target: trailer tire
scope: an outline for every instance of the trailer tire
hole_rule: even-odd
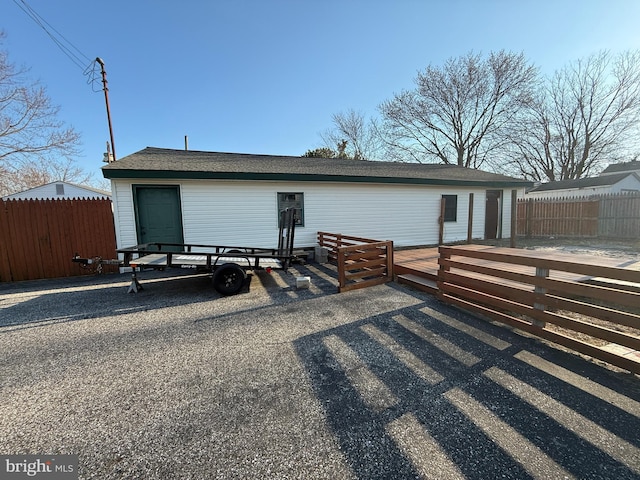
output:
[[[232,295],[239,293],[245,282],[247,276],[245,270],[235,263],[225,263],[216,269],[213,275],[213,284],[216,291],[225,296]]]

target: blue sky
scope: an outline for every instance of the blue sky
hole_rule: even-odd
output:
[[[614,52],[640,48],[640,0],[385,0],[180,0],[112,0],[105,2],[78,0],[25,0],[36,12],[91,60],[101,56],[106,66],[117,157],[121,158],[148,146],[184,149],[184,135],[189,137],[189,149],[298,156],[320,145],[319,133],[331,126],[331,114],[352,109],[368,115],[375,114],[379,104],[401,90],[411,88],[417,71],[471,51],[485,53],[502,49],[522,53],[547,74],[571,61],[606,48]],[[60,118],[82,134],[83,152],[76,162],[100,178],[99,170],[109,135],[103,92],[94,92],[83,73],[12,0],[0,1],[0,27],[7,35],[3,45],[12,63],[30,67],[30,76],[44,84],[54,104],[61,106]]]

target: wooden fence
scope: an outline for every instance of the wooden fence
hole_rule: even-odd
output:
[[[640,271],[588,263],[583,260],[555,260],[539,252],[471,245],[471,246],[439,247],[438,297],[442,300],[515,327],[574,350],[608,362],[635,373],[640,374],[640,361],[633,360],[627,354],[640,350]]]
[[[339,284],[339,291],[343,292],[393,281],[393,241],[380,241],[338,234],[323,232],[318,232],[318,244],[329,250],[328,257],[330,261],[337,263]]]
[[[116,258],[115,229],[110,199],[66,199],[64,200],[14,200],[0,201],[0,282],[74,276],[92,272],[71,261],[72,257],[77,253],[84,257],[101,257],[107,259]],[[105,266],[105,271],[115,271],[118,266]]]
[[[534,236],[561,236],[623,238],[634,239],[640,238],[640,194],[613,194],[587,197],[519,200],[517,204],[517,234],[529,237]]]

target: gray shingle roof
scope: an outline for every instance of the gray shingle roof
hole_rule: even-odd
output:
[[[385,162],[341,159],[326,159],[286,156],[263,155],[177,150],[149,147],[102,167],[105,178],[214,178],[268,180],[342,181],[395,183],[457,184],[472,185],[529,186],[532,182],[502,175],[450,165]]]
[[[629,161],[631,162],[626,162],[614,164],[610,164],[600,175],[605,175],[620,172],[627,172],[627,173],[635,171],[640,171],[640,161]]]
[[[550,182],[532,188],[529,192],[537,192],[555,190],[574,189],[601,186],[614,185],[628,176],[635,174],[628,172],[624,173],[620,173],[603,176],[569,180]]]

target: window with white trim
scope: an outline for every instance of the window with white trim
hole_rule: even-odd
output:
[[[446,222],[457,222],[457,195],[441,195],[445,202],[444,212],[444,216],[443,221]]]

